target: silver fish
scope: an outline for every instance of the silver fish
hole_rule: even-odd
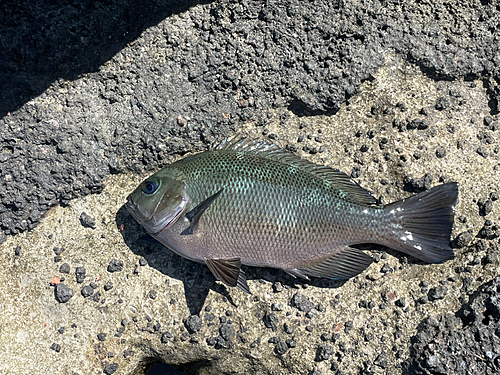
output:
[[[126,208],[152,237],[183,257],[207,265],[216,278],[230,286],[236,286],[249,293],[249,289],[241,265],[276,268],[300,278],[319,277],[334,279],[348,279],[360,273],[371,264],[372,258],[352,245],[367,243],[375,243],[395,249],[430,263],[439,263],[453,258],[450,240],[458,194],[458,184],[454,182],[441,185],[401,201],[386,205],[379,205],[374,197],[343,172],[311,163],[270,144],[246,139],[235,139],[224,143],[211,150],[186,157],[169,165],[146,179],[128,196]]]

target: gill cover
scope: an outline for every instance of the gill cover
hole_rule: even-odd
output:
[[[142,224],[149,233],[154,234],[159,232],[171,226],[178,219],[189,203],[190,199],[185,188],[185,183],[180,179],[165,174],[160,171],[143,181],[129,196],[126,204],[126,208],[139,223]]]

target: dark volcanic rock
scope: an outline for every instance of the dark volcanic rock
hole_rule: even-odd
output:
[[[196,315],[193,315],[189,316],[184,324],[189,333],[194,333],[200,330],[202,325],[202,321],[200,317]]]
[[[270,328],[274,331],[276,331],[278,322],[279,322],[278,318],[277,318],[276,314],[272,313],[266,313],[264,316],[263,320],[266,327],[269,328]]]
[[[446,296],[448,290],[445,286],[441,285],[438,286],[433,288],[432,288],[429,290],[428,297],[430,301],[442,299]]]
[[[330,345],[326,344],[323,344],[318,347],[315,360],[318,361],[324,361],[329,359],[331,355],[333,355],[335,351],[334,352],[334,348]]]
[[[79,219],[83,227],[94,229],[96,228],[96,226],[95,219],[91,216],[88,214],[84,212],[82,212]]]
[[[75,270],[75,274],[77,283],[83,283],[84,280],[86,276],[86,269],[83,267],[77,267]]]
[[[410,177],[404,180],[404,190],[411,192],[418,193],[429,189],[431,186],[433,179],[432,175],[428,174],[427,174],[420,178],[416,178]]]
[[[74,294],[73,290],[64,284],[63,283],[59,283],[55,288],[55,297],[57,301],[61,303],[65,303],[69,301]]]
[[[292,297],[291,302],[291,306],[296,308],[304,312],[309,312],[313,307],[312,303],[309,300],[309,299],[300,293],[297,293]]]
[[[221,326],[219,330],[220,336],[225,340],[229,340],[233,332],[233,330],[232,325],[226,323]]]
[[[124,265],[123,261],[116,259],[112,259],[109,264],[107,268],[107,271],[111,273],[117,272],[121,272],[123,269]]]
[[[418,374],[497,374],[500,367],[500,325],[500,276],[480,288],[469,303],[465,304],[456,315],[448,314],[427,318],[419,325],[417,335],[412,338],[410,359],[405,362],[404,367],[407,373]],[[474,368],[474,372],[469,371]]]

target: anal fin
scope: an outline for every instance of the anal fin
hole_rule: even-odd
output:
[[[336,251],[329,257],[310,267],[298,269],[300,272],[308,276],[333,279],[338,280],[343,280],[348,279],[357,275],[363,271],[372,263],[373,259],[369,256],[360,250],[346,246],[343,246]]]
[[[304,272],[295,268],[294,268],[292,269],[284,269],[284,271],[290,275],[295,278],[301,278],[309,281],[310,279],[307,275],[303,273]]]
[[[233,258],[231,259],[209,259],[205,260],[206,264],[215,277],[229,286],[234,287],[236,286],[245,292],[251,294],[246,280],[245,273],[241,269],[241,262],[240,258]]]

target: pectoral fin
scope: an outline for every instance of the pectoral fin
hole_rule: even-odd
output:
[[[240,258],[235,258],[231,259],[207,259],[205,262],[210,270],[217,279],[223,282],[227,285],[232,287],[236,286],[245,292],[251,294],[246,280],[245,273],[241,269],[241,262]]]
[[[298,271],[308,276],[342,280],[348,279],[357,275],[363,271],[372,263],[373,259],[360,250],[346,246],[336,249],[328,258],[327,258],[312,266],[306,268],[302,268]]]
[[[192,210],[187,213],[186,216],[187,219],[190,220],[190,226],[186,229],[186,234],[196,234],[198,231],[198,224],[201,216],[214,200],[221,194],[224,189],[219,190],[219,191],[203,201],[199,204]]]

